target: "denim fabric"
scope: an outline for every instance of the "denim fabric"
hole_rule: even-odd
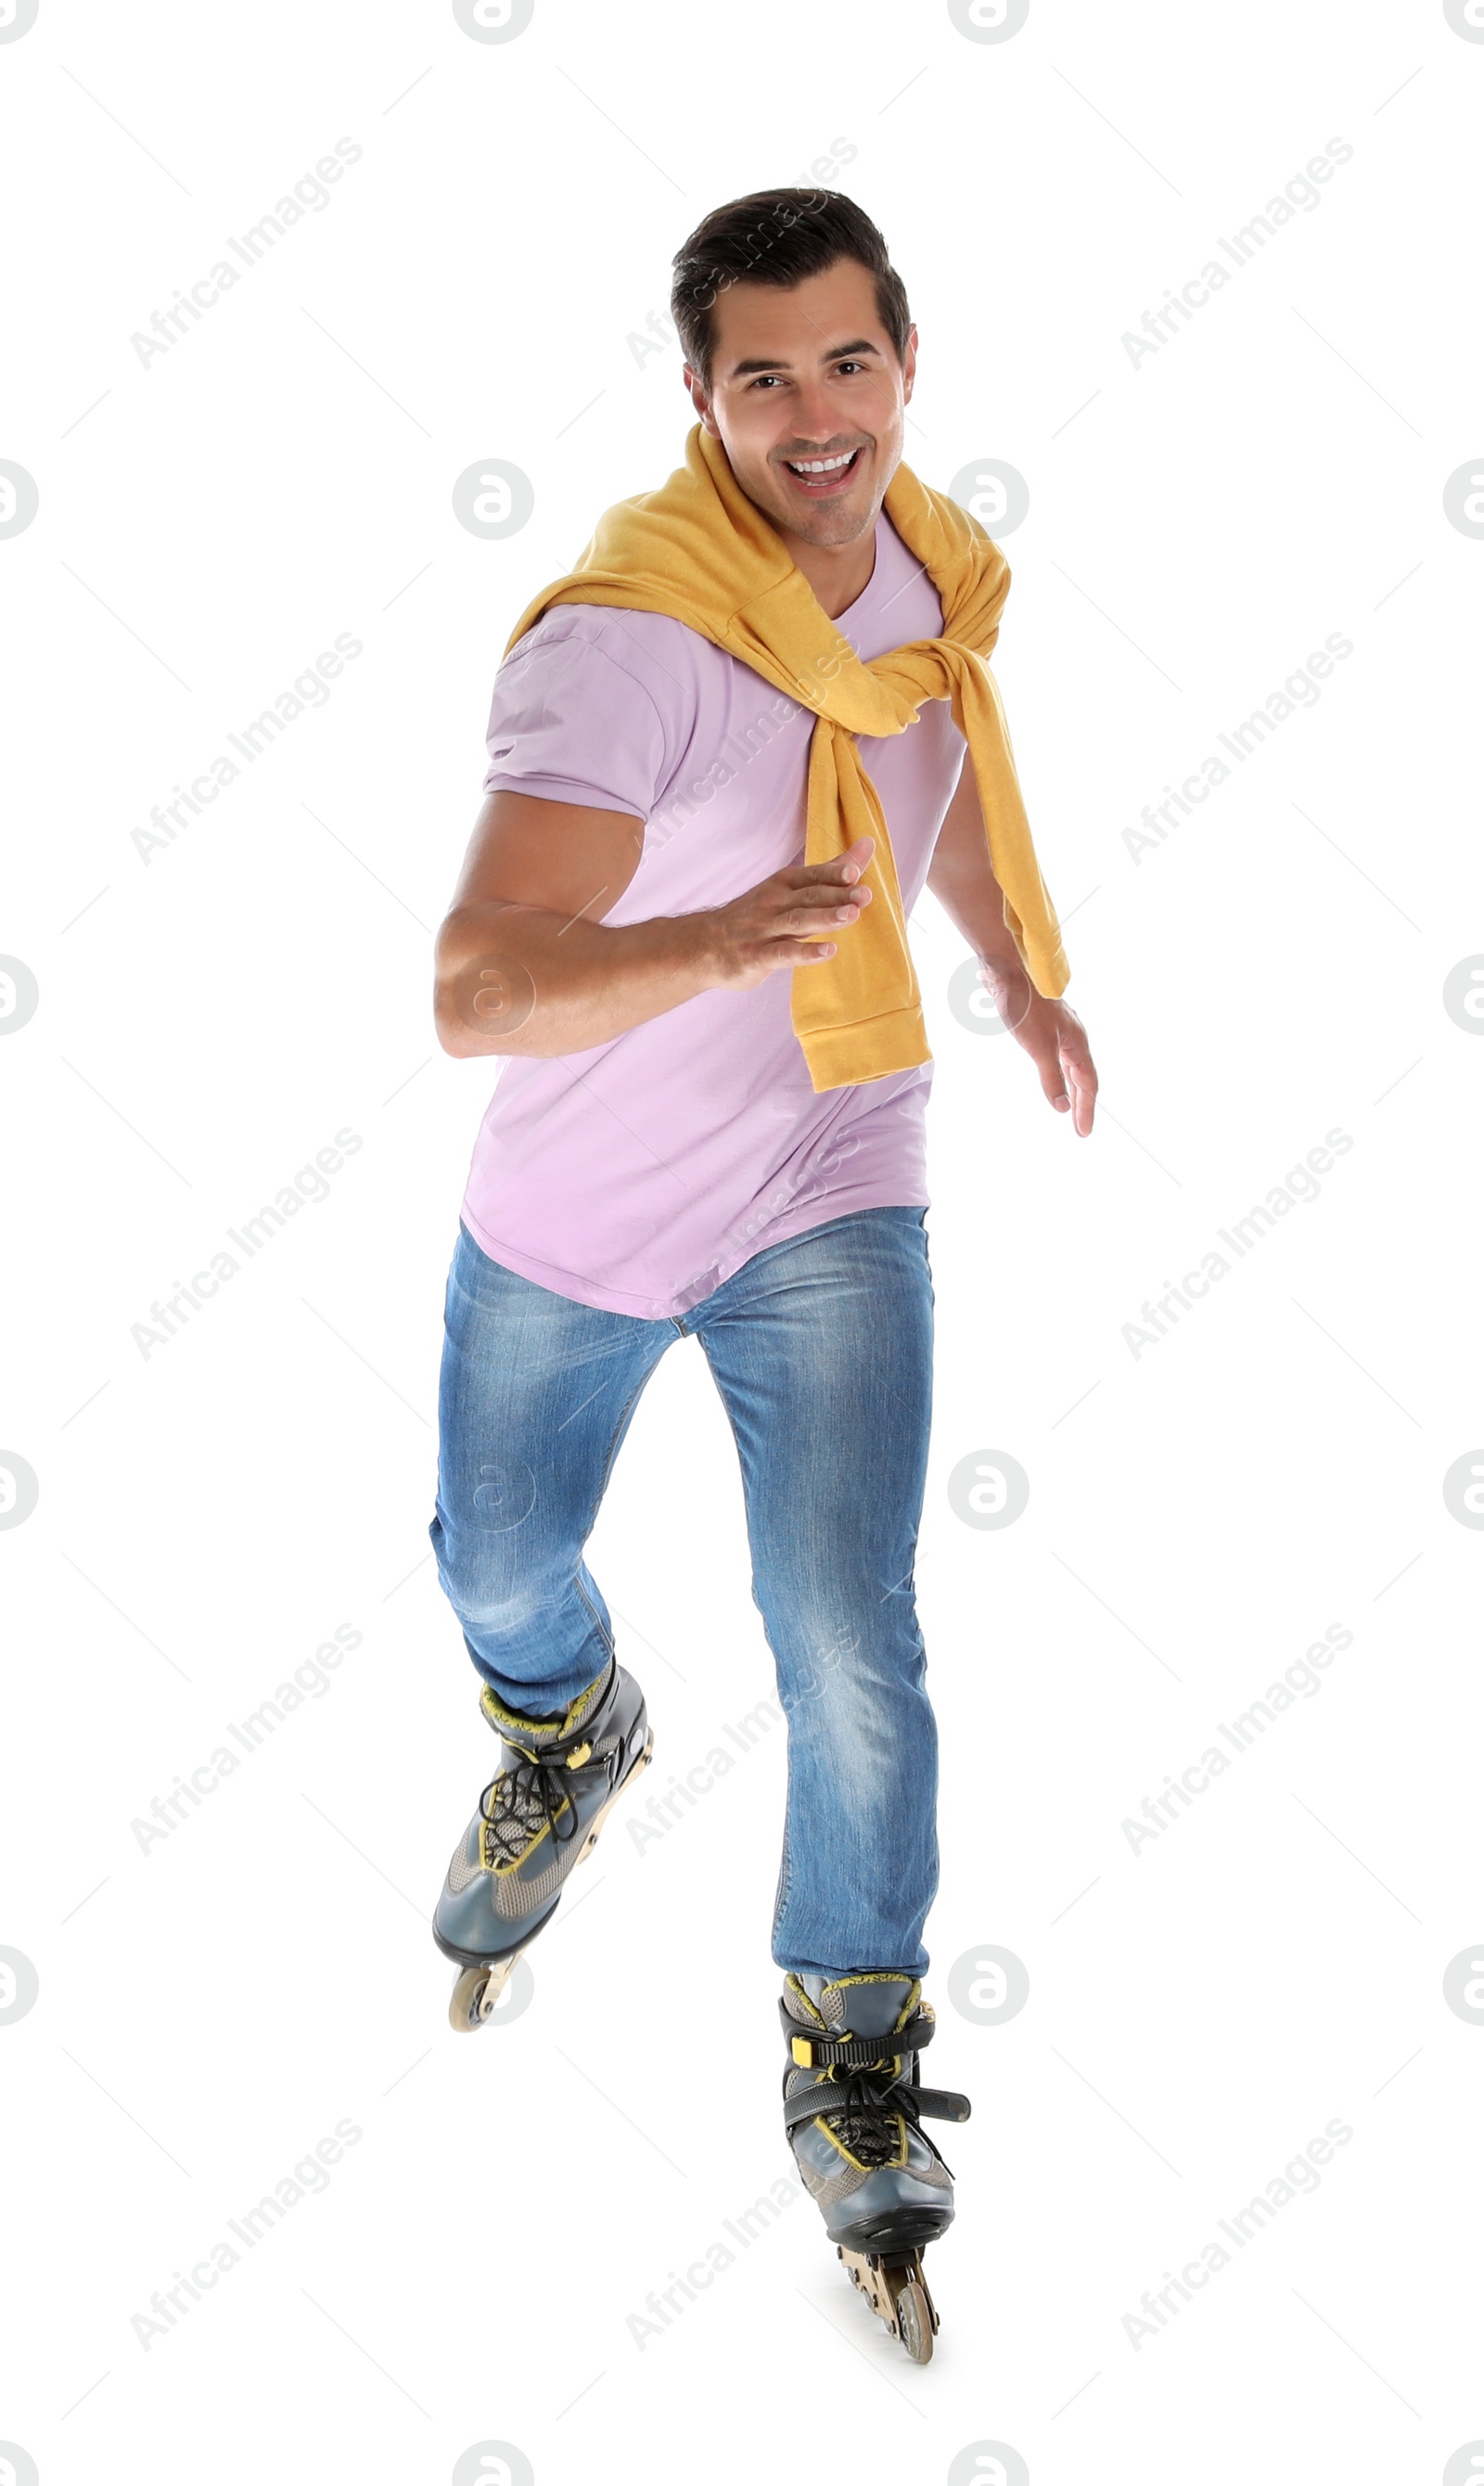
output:
[[[788,1725],[788,1796],[772,1939],[775,1963],[791,1970],[926,1969],[921,1930],[937,1885],[937,1744],[912,1578],[931,1418],[933,1296],[923,1207],[884,1206],[844,1214],[762,1250],[683,1316],[650,1320],[592,1308],[548,1290],[490,1259],[461,1225],[447,1286],[436,1512],[429,1528],[440,1576],[477,1670],[507,1704],[532,1717],[556,1713],[604,1669],[615,1644],[610,1614],[583,1556],[617,1454],[647,1377],[677,1336],[698,1336],[729,1417],[741,1465],[756,1601],[762,1617]]]

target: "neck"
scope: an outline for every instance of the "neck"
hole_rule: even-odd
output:
[[[838,618],[866,591],[873,574],[876,553],[876,526],[874,513],[870,525],[852,542],[838,546],[820,546],[786,532],[783,537],[796,566],[808,581],[828,619]]]

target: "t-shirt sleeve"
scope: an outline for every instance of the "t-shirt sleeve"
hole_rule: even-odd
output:
[[[653,698],[637,677],[589,638],[550,638],[513,649],[497,674],[486,738],[488,762],[482,790],[514,790],[571,804],[617,810],[648,820],[668,773],[666,729]]]

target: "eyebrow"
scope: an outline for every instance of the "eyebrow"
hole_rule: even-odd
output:
[[[728,376],[733,378],[762,373],[788,371],[793,367],[781,357],[765,358],[746,358],[731,367]],[[867,339],[858,339],[830,349],[820,356],[821,363],[829,363],[849,355],[870,354],[881,360],[880,348]]]

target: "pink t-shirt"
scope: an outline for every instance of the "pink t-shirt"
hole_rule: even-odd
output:
[[[710,989],[594,1048],[552,1059],[507,1057],[477,1139],[461,1215],[488,1257],[546,1288],[597,1308],[653,1319],[685,1313],[759,1250],[853,1209],[926,1204],[924,1118],[931,1064],[816,1094],[790,1018],[790,971],[782,970],[749,991]],[[600,920],[616,925],[718,906],[804,857],[807,766],[814,715],[677,620],[652,613],[569,603],[550,610],[504,660],[495,682],[484,786],[632,814],[646,822],[642,859],[624,895]],[[859,741],[889,825],[906,914],[920,895],[967,749],[947,702],[929,702],[901,735]],[[871,581],[838,625],[863,660],[943,632],[938,593],[882,511]]]

